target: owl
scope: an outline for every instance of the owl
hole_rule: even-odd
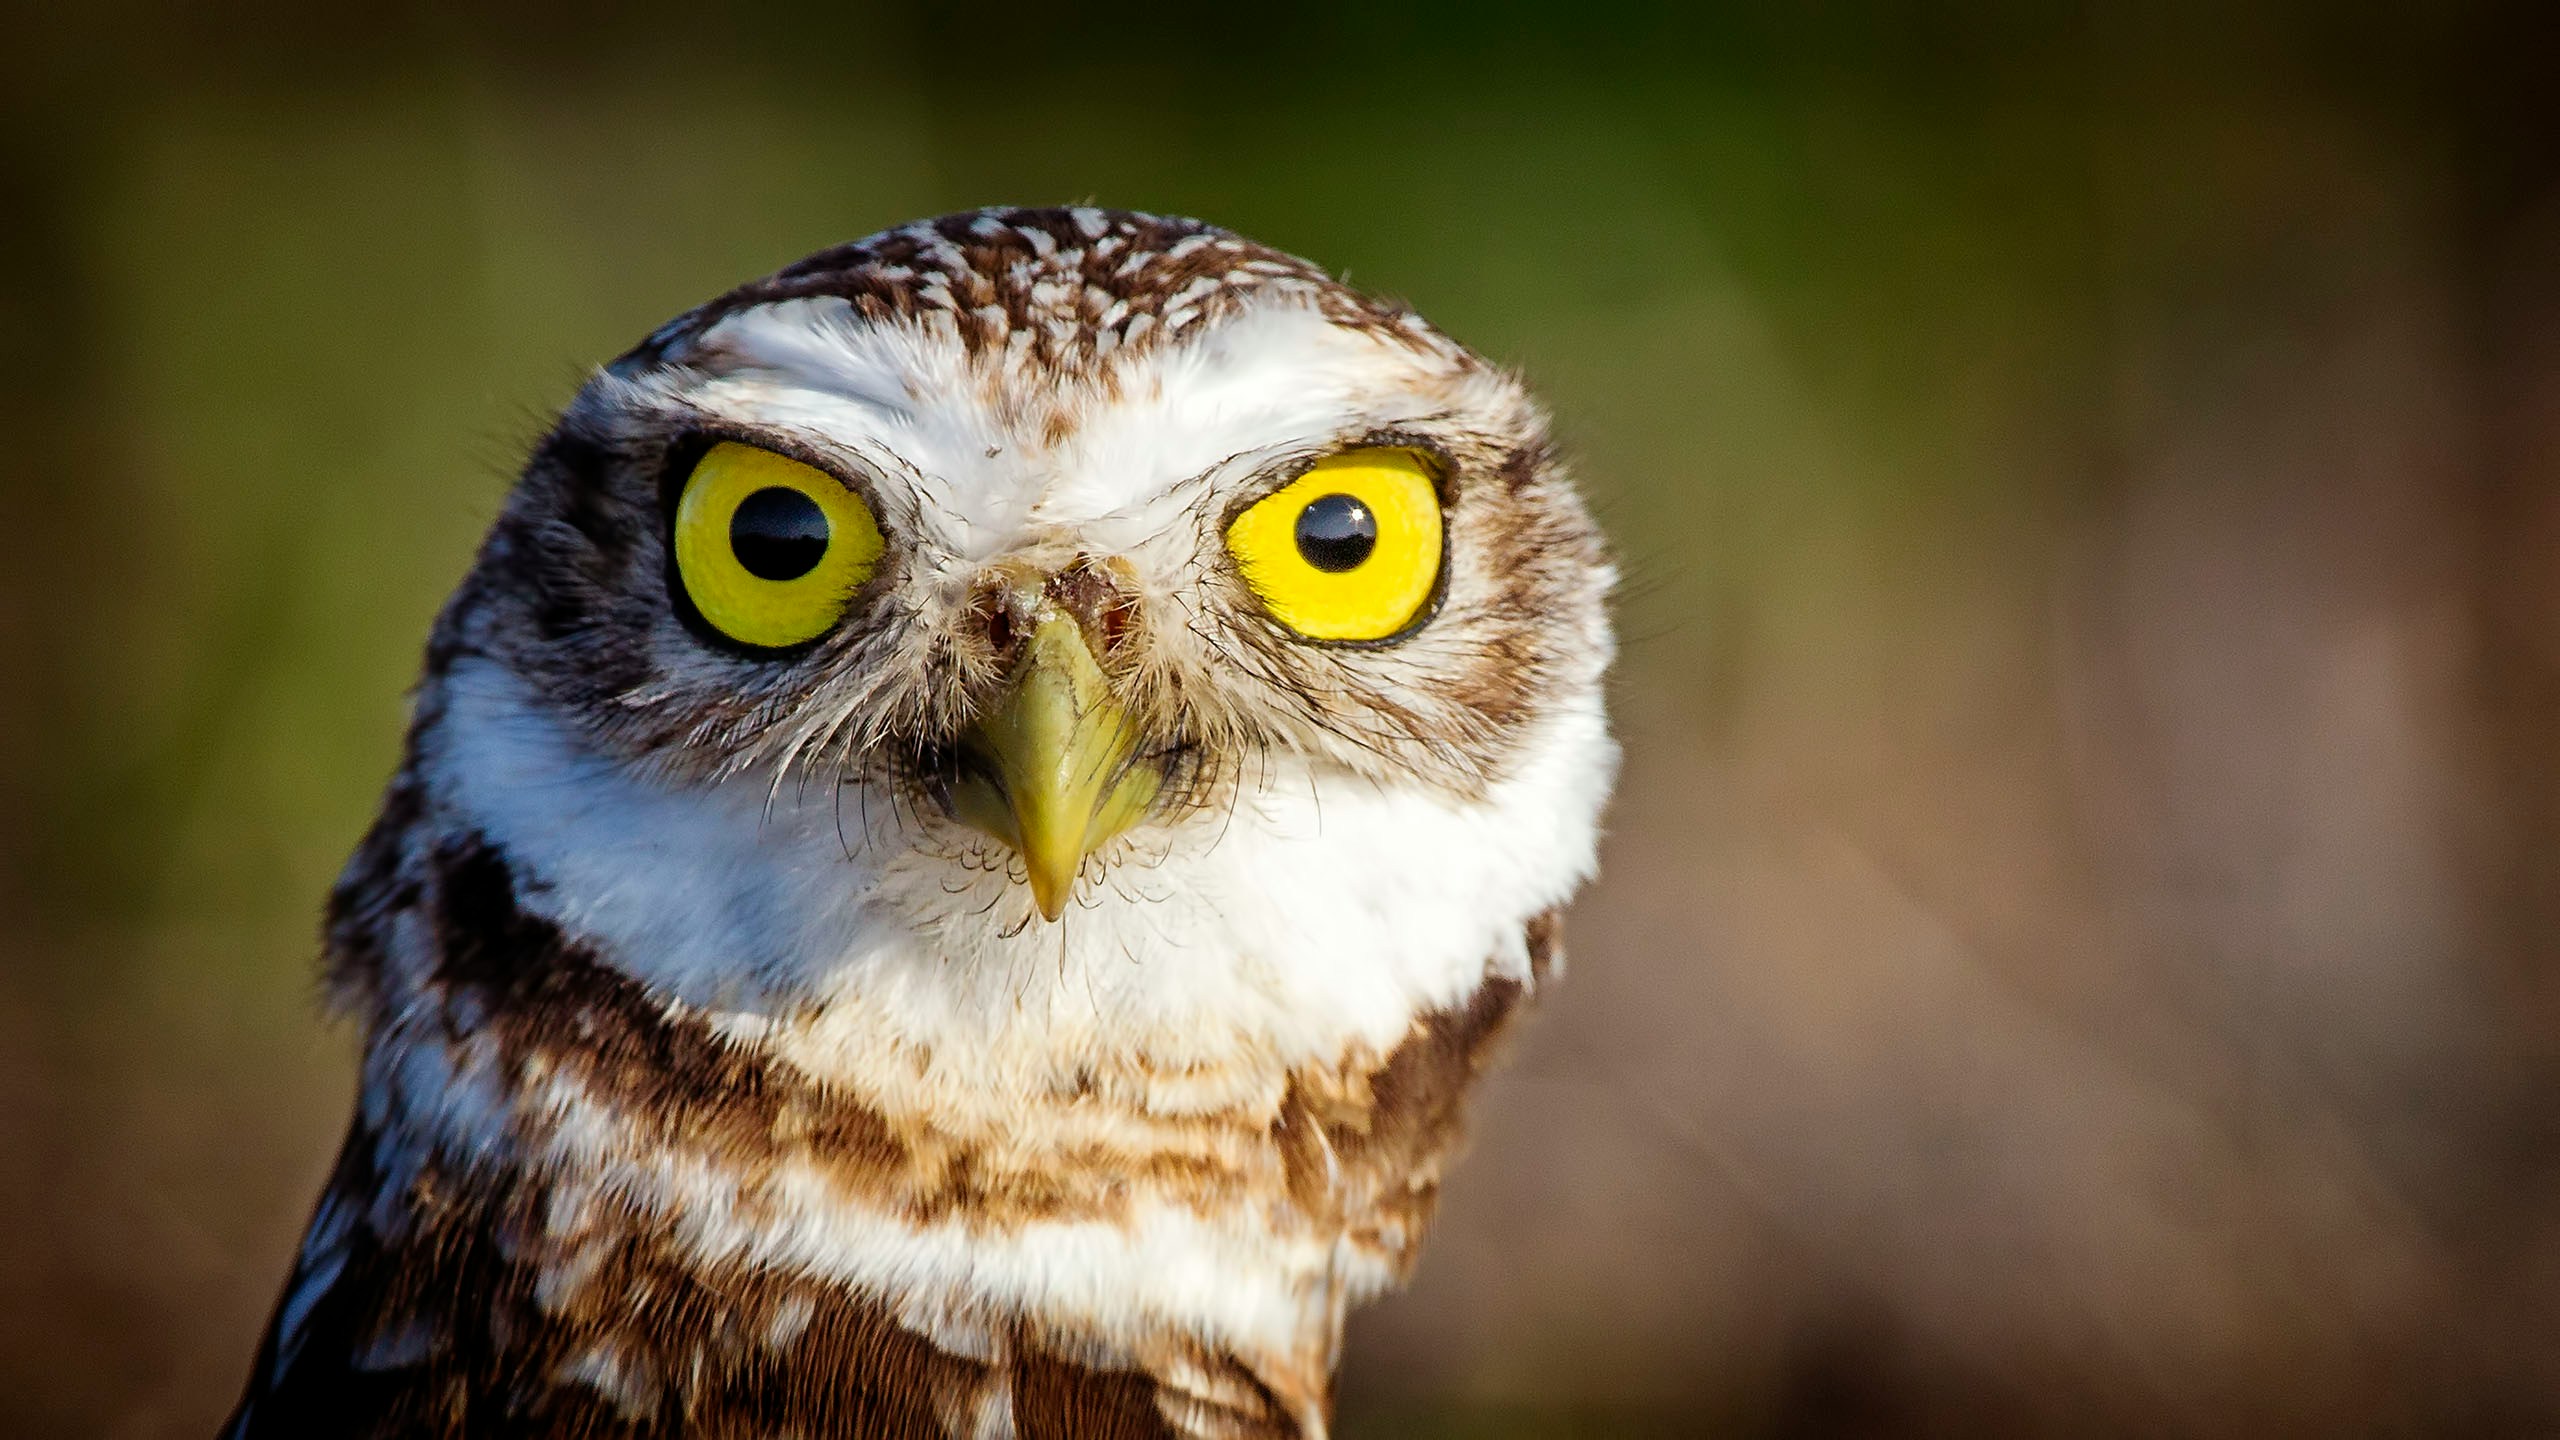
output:
[[[1402,307],[1355,292],[1308,263],[1197,221],[1076,207],[960,213],[825,251],[689,311],[592,376],[539,444],[430,638],[401,766],[331,898],[323,932],[330,993],[364,1037],[356,1112],[257,1354],[230,1436],[1323,1436],[1346,1311],[1409,1274],[1459,1136],[1462,1105],[1507,1025],[1560,966],[1558,909],[1594,869],[1598,818],[1616,766],[1603,703],[1612,566],[1525,388]]]

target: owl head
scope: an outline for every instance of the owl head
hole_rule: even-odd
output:
[[[423,804],[444,832],[504,854],[522,900],[656,993],[743,1032],[802,1034],[817,1064],[1058,1079],[1135,1063],[1157,1078],[1251,1056],[1280,1062],[1393,1039],[1415,1016],[1529,965],[1523,923],[1559,903],[1592,869],[1597,817],[1615,763],[1602,712],[1610,565],[1523,386],[1403,309],[1350,290],[1307,263],[1195,221],[1083,208],[961,213],[820,253],[676,318],[591,379],[540,444],[435,635],[413,741]]]

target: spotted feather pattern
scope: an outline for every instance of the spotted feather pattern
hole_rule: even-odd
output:
[[[1344,287],[1309,262],[1193,219],[1084,207],[1046,209],[997,207],[921,221],[809,256],[768,278],[741,287],[661,328],[621,363],[639,369],[683,359],[707,330],[741,309],[815,296],[846,299],[867,321],[944,325],[973,353],[997,352],[1055,373],[1088,369],[1166,345],[1258,297],[1291,297],[1316,305],[1336,325],[1396,337],[1401,343],[1455,354],[1457,349],[1415,312]]]

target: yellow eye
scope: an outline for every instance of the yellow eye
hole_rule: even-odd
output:
[[[882,533],[864,501],[833,477],[797,461],[748,445],[723,442],[706,451],[686,481],[674,520],[674,559],[686,594],[707,623],[742,644],[771,649],[801,644],[824,633],[839,620],[852,594],[870,576],[884,548]]]
[[[1389,638],[1408,628],[1432,597],[1442,561],[1443,519],[1432,469],[1420,454],[1403,449],[1363,449],[1323,459],[1288,486],[1252,505],[1230,524],[1225,540],[1250,586],[1273,617],[1302,636],[1316,640],[1361,641]]]

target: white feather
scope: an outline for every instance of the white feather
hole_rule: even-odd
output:
[[[750,1180],[703,1157],[648,1141],[625,1118],[564,1082],[555,1082],[547,1105],[558,1121],[542,1157],[591,1194],[643,1205],[701,1259],[832,1278],[886,1303],[975,1318],[1034,1312],[1086,1322],[1100,1341],[1129,1343],[1170,1329],[1251,1354],[1284,1352],[1341,1301],[1323,1286],[1332,1240],[1280,1239],[1250,1211],[1210,1218],[1178,1203],[1139,1203],[1124,1217],[990,1228],[959,1215],[922,1224],[847,1201],[839,1186],[803,1162],[787,1163]]]
[[[1479,800],[1316,773],[1285,756],[1226,813],[1205,811],[1144,842],[1149,855],[1084,888],[1060,924],[1027,923],[1027,893],[999,871],[961,872],[940,852],[913,848],[920,821],[888,799],[803,789],[750,774],[714,786],[673,788],[589,751],[501,665],[473,659],[447,676],[445,717],[425,755],[434,786],[524,871],[523,905],[598,945],[606,960],[692,1008],[722,1013],[744,1032],[815,1011],[810,1033],[846,1053],[803,1047],[798,1059],[853,1084],[901,1068],[884,1063],[891,1048],[928,1055],[941,1100],[1000,1113],[1115,1055],[1167,1073],[1254,1057],[1275,1070],[1339,1058],[1349,1046],[1390,1049],[1419,1014],[1463,1002],[1489,974],[1526,976],[1525,921],[1567,898],[1595,867],[1598,813],[1616,757],[1595,697],[1555,709],[1523,749],[1527,760]],[[1154,1099],[1169,1114],[1225,1103],[1226,1097],[1187,1097],[1170,1082]]]

